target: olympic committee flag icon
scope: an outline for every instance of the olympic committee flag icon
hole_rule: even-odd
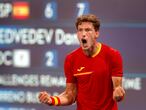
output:
[[[16,49],[18,50],[14,50],[13,55],[13,63],[14,67],[23,68],[31,67],[30,66],[30,51],[29,50],[21,49]]]
[[[20,1],[21,2],[14,2],[13,4],[13,8],[12,15],[14,19],[21,19],[19,20],[23,19],[27,19],[28,18],[30,14],[30,10],[29,3],[28,2],[24,2]]]

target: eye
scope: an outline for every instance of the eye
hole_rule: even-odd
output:
[[[88,28],[84,30],[87,32],[92,31],[92,29]]]
[[[79,28],[77,31],[80,32],[84,29]]]

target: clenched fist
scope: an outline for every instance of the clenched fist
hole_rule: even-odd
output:
[[[113,99],[118,102],[122,100],[123,100],[124,96],[125,96],[125,92],[123,88],[120,86],[119,86],[115,88],[113,92]]]
[[[51,105],[52,103],[52,101],[50,95],[45,91],[41,92],[40,92],[38,97],[40,102],[42,103]]]

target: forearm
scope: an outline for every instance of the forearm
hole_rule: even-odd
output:
[[[68,83],[66,87],[65,91],[57,96],[58,99],[56,100],[58,101],[57,104],[59,102],[58,106],[59,105],[63,105],[61,106],[65,105],[69,105],[75,102],[76,96],[76,88],[75,84],[69,83]],[[54,97],[53,96],[53,98],[54,98]],[[53,100],[54,102],[54,99]]]
[[[75,97],[76,97],[75,93],[71,92],[68,92],[66,91],[64,92],[59,95],[58,96],[60,100],[60,105],[69,105],[75,102]]]
[[[113,99],[117,101],[121,101],[124,97],[125,95],[125,91],[122,86],[122,77],[112,77],[113,85]]]
[[[116,87],[122,86],[122,77],[112,77],[113,87],[114,90]]]

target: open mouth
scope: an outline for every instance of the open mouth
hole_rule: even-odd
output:
[[[83,44],[87,43],[87,40],[85,39],[83,39],[81,40]]]

